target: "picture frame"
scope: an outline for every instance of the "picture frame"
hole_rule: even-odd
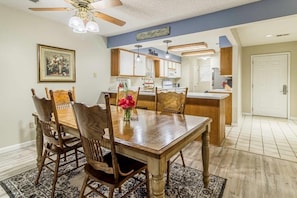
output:
[[[75,50],[68,49],[38,44],[37,49],[38,47],[38,64],[39,82],[75,82],[76,80],[75,54]]]

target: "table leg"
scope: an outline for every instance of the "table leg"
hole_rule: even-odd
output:
[[[34,119],[36,127],[36,143],[37,159],[37,167],[40,167],[41,165],[41,160],[43,149],[43,137],[42,130],[39,120],[37,116],[34,116]]]
[[[161,159],[149,159],[148,162],[148,170],[151,175],[152,175],[151,182],[151,197],[156,198],[165,198],[165,186],[164,175],[166,167],[166,161]]]
[[[209,166],[209,136],[210,126],[208,125],[206,130],[202,135],[202,152],[203,170],[203,179],[204,187],[207,188],[208,188],[209,180],[209,170],[208,172]]]

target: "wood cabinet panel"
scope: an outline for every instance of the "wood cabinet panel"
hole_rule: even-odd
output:
[[[229,95],[226,99],[225,97],[225,124],[230,125],[232,124],[232,93],[228,93],[230,92],[226,93],[226,94],[230,94]],[[221,93],[223,92],[209,91],[207,92],[212,93]]]
[[[220,51],[220,71],[221,75],[232,75],[232,47],[227,47],[225,48],[221,48]]]

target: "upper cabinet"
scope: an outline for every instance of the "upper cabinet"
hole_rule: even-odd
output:
[[[111,76],[145,76],[146,72],[146,56],[142,55],[140,55],[140,60],[138,61],[136,60],[137,56],[138,55],[133,52],[127,51],[128,50],[116,49],[112,49],[111,52]]]
[[[122,49],[116,48],[111,50],[111,76],[138,76],[142,77],[145,76],[154,77],[152,76],[163,78],[181,78],[181,65],[180,63],[147,55],[139,54],[139,60],[137,60],[137,53],[130,51]]]
[[[137,76],[146,76],[146,56],[140,54],[139,57],[138,61],[137,58],[137,54],[134,54],[134,74],[132,75]]]
[[[161,60],[155,61],[155,77],[166,78],[180,78],[181,76],[181,64],[176,62],[163,59],[159,59]]]
[[[220,51],[220,74],[223,75],[232,75],[232,47],[227,47],[225,48],[221,48]]]

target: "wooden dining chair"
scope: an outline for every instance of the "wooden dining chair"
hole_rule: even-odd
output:
[[[55,116],[54,111],[53,104],[52,100],[37,97],[34,89],[31,89],[33,101],[37,112],[43,135],[43,140],[44,144],[43,146],[44,152],[41,160],[41,164],[38,168],[38,173],[35,181],[35,185],[37,185],[43,168],[44,166],[54,173],[53,174],[52,188],[51,197],[54,197],[55,194],[56,184],[59,177],[67,173],[84,165],[85,164],[78,161],[85,157],[84,156],[83,151],[79,149],[82,145],[80,140],[76,138],[67,136],[62,136],[61,133],[58,120],[51,116]],[[61,167],[68,167],[68,165],[73,168],[67,168],[66,171],[62,171]],[[62,157],[65,159],[61,162]]]
[[[122,197],[128,195],[134,191],[140,186],[146,183],[147,194],[148,198],[150,196],[149,179],[148,169],[146,164],[116,153],[114,136],[111,113],[110,109],[109,96],[105,95],[106,106],[104,109],[98,105],[89,107],[81,103],[73,102],[72,104],[76,120],[87,161],[84,169],[85,171],[85,176],[79,197],[86,197],[93,192],[95,192],[104,197],[113,198],[114,190],[119,187],[119,192]],[[121,186],[132,177],[139,182],[129,182],[129,185],[134,185],[133,187],[129,188],[127,193],[122,192]],[[110,152],[104,155],[103,148],[104,145],[110,145]],[[102,189],[102,185],[109,188],[108,196],[104,195],[104,191],[98,189]],[[103,137],[106,133],[110,140],[108,140]],[[144,175],[144,179],[140,179],[139,174]],[[71,94],[69,91],[69,96],[71,99]]]
[[[71,107],[69,98],[68,94],[69,90],[57,89],[59,90],[52,90],[53,93],[51,97],[50,90],[46,87],[45,86],[45,90],[47,98],[50,99],[54,98],[55,99],[55,103],[58,108],[60,108]],[[76,87],[72,86],[71,91],[73,96],[74,102],[76,99],[76,95],[75,88]]]
[[[167,112],[171,113],[184,114],[188,89],[186,86],[186,88],[166,89],[159,89],[156,86],[155,91],[155,109],[156,111]],[[173,162],[180,156],[182,161],[183,167],[185,167],[185,164],[183,155],[182,150],[180,150],[179,155],[172,160],[168,160],[167,163],[167,180],[166,182],[168,186],[169,184],[170,168],[170,164]]]
[[[127,94],[132,96],[135,102],[135,107],[137,107],[137,104],[140,88],[139,86],[137,89],[133,90],[134,89],[129,89],[126,91],[119,87],[118,88],[116,99],[116,106],[117,106],[120,99],[124,98]]]

